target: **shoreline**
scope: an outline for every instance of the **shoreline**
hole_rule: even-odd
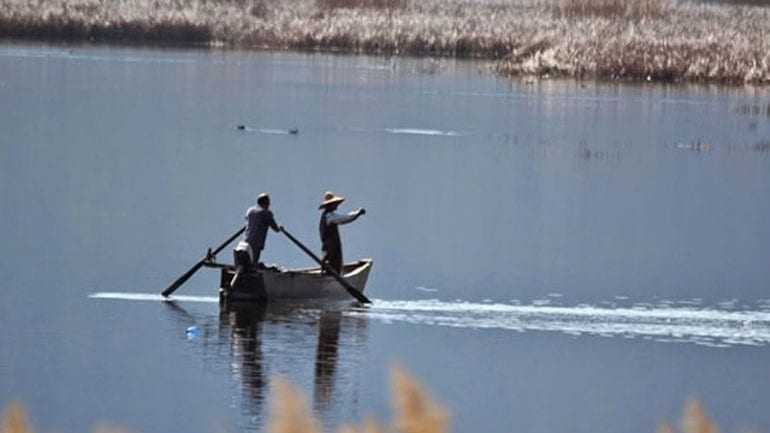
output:
[[[519,0],[513,3],[490,0],[428,0],[408,4],[403,0],[297,0],[289,5],[273,0],[135,0],[110,3],[96,0],[59,0],[31,3],[20,0],[0,0],[0,40],[25,41],[207,48],[247,50],[270,50],[491,60],[497,63],[493,69],[502,76],[589,79],[612,81],[744,85],[770,85],[770,7],[718,4],[668,3],[669,0],[631,0],[627,4],[614,0]]]

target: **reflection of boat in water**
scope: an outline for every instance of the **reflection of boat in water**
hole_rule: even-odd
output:
[[[330,303],[317,304],[304,303],[257,305],[253,303],[235,303],[221,307],[218,316],[189,314],[179,303],[165,302],[185,329],[193,323],[203,331],[198,338],[204,357],[226,367],[240,390],[243,408],[248,416],[250,426],[261,425],[264,420],[263,409],[267,398],[270,378],[276,374],[288,375],[293,381],[303,382],[302,376],[308,363],[314,363],[312,382],[314,406],[321,413],[333,414],[336,409],[343,406],[350,411],[350,403],[343,403],[353,397],[352,405],[357,405],[358,379],[355,366],[359,363],[360,349],[366,337],[366,320],[345,314],[350,304]]]
[[[218,264],[209,262],[207,266],[221,268],[220,291],[220,303],[225,304],[236,302],[265,302],[283,300],[310,300],[314,299],[331,300],[343,300],[350,299],[350,293],[332,276],[322,272],[320,267],[284,270],[274,267],[265,268],[254,272],[239,275],[237,283],[234,288],[232,283],[236,273],[235,266]],[[346,281],[361,292],[363,292],[373,263],[371,259],[364,259],[357,262],[346,264],[341,275]]]
[[[314,390],[314,399],[318,408],[323,409],[329,404],[333,392],[334,376],[337,365],[339,344],[340,328],[342,317],[341,311],[325,311],[320,314],[318,340],[316,350]]]
[[[220,332],[229,332],[231,354],[236,362],[231,363],[233,370],[242,384],[243,392],[247,396],[246,400],[254,413],[259,413],[265,397],[265,389],[267,382],[264,374],[261,335],[261,329],[266,313],[266,308],[250,306],[249,308],[233,309],[223,309],[220,313]]]

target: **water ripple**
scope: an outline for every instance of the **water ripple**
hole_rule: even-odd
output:
[[[385,131],[392,134],[422,135],[433,136],[458,136],[462,135],[459,132],[451,130],[436,130],[432,129],[410,128],[386,128]]]

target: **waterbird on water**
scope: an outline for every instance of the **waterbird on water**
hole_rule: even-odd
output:
[[[295,135],[299,133],[298,128],[291,128],[287,130],[273,130],[261,129],[258,131],[263,132],[276,134],[286,134]],[[240,124],[236,126],[237,131],[238,130],[246,130],[247,128],[244,124]]]

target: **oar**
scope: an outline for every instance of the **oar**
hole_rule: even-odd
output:
[[[322,261],[309,249],[282,227],[281,230],[288,238],[308,255],[324,269],[329,274],[337,280],[347,291],[350,295],[362,303],[371,303],[371,301],[359,290],[350,284],[335,271]]]
[[[244,232],[246,227],[244,226],[233,235],[225,241],[216,249],[207,255],[185,273],[183,274],[167,288],[162,292],[162,296],[167,297],[176,290],[198,271],[211,256],[214,256]]]

